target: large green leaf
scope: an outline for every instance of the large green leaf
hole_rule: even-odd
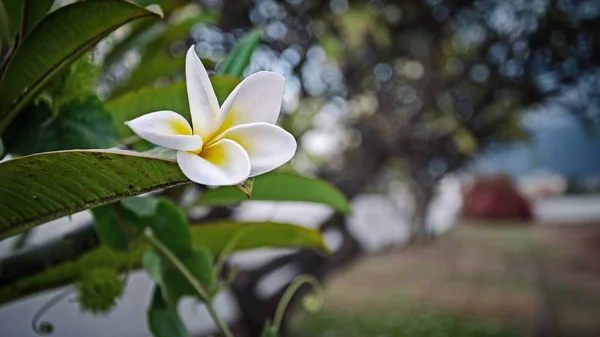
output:
[[[241,39],[232,50],[228,56],[223,62],[217,72],[222,75],[226,75],[239,77],[243,76],[243,72],[250,62],[252,54],[261,40],[262,29],[254,29]]]
[[[10,154],[25,155],[42,152],[73,149],[89,149],[108,148],[117,144],[119,139],[110,115],[104,108],[102,101],[95,97],[91,97],[82,102],[76,102],[63,106],[59,115],[54,116],[47,104],[29,105],[4,134],[7,150]]]
[[[69,151],[43,153],[19,158],[0,163],[0,228],[0,239],[50,220],[79,211],[150,191],[174,186],[188,182],[175,162],[126,151],[92,150],[75,150]]]
[[[26,12],[27,18],[26,25],[22,26],[25,28],[25,32],[23,32],[23,36],[25,36],[30,32],[41,22],[48,12],[52,6],[55,0],[25,0],[27,13]]]
[[[190,227],[191,234],[192,250],[200,250],[206,248],[214,255],[219,255],[225,251],[232,252],[243,250],[266,247],[295,248],[314,248],[326,251],[324,243],[320,232],[302,227],[289,224],[273,223],[240,223],[229,222],[194,226]],[[128,253],[114,251],[105,246],[101,246],[82,255],[75,261],[63,263],[36,274],[23,278],[5,286],[0,287],[0,304],[21,298],[25,296],[75,282],[79,279],[80,275],[90,268],[101,266],[110,267],[122,271],[139,268],[146,245],[133,245],[133,249]],[[231,247],[231,240],[239,242]]]
[[[347,213],[351,211],[346,197],[338,190],[327,182],[319,179],[309,178],[287,173],[268,173],[255,178],[251,200],[294,201],[314,202],[328,205],[342,213]],[[197,205],[229,205],[238,203],[249,200],[246,195],[233,187],[228,186],[209,190],[197,200]]]
[[[182,115],[190,121],[190,115],[185,82],[179,81],[163,87],[148,87],[133,91],[110,100],[106,103],[106,107],[109,111],[111,115],[120,137],[124,138],[134,134],[124,123],[129,120],[133,119],[147,113],[162,110],[169,110],[174,111]],[[211,81],[220,102],[224,100],[240,81],[239,78],[227,76],[213,76]]]
[[[24,0],[1,0],[3,9],[5,16],[6,22],[2,23],[6,25],[7,34],[10,35],[16,34],[21,28],[21,23],[23,15],[24,4]]]
[[[32,30],[23,41],[9,62],[0,84],[0,132],[4,130],[15,117],[20,110],[42,89],[45,83],[86,51],[92,48],[98,41],[123,24],[138,18],[159,15],[123,0],[89,0],[72,4],[60,8],[50,14]]]

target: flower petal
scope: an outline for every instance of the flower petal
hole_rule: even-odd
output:
[[[217,125],[221,125],[214,136],[217,136],[226,130],[237,125],[258,122],[264,122],[274,124],[277,120],[280,110],[284,91],[285,79],[283,76],[276,73],[263,71],[251,75],[242,81],[232,92],[226,100],[220,110],[217,116]]]
[[[248,154],[250,159],[251,167],[250,176],[254,176],[268,172],[286,163],[294,156],[297,146],[295,138],[289,133],[283,129],[275,125],[267,123],[252,123],[235,126],[229,129],[223,134],[224,139],[230,139],[241,145]]]
[[[142,138],[157,145],[176,150],[191,151],[195,151],[201,149],[203,144],[202,138],[197,135],[192,135],[192,130],[186,119],[182,116],[172,111],[157,111],[139,117],[125,123],[135,133]]]
[[[194,134],[198,134],[205,139],[215,130],[215,118],[219,109],[218,101],[207,72],[201,61],[194,50],[194,45],[188,51],[186,57],[186,84]]]
[[[234,185],[242,182],[247,179],[250,171],[250,162],[247,154],[241,146],[233,141],[227,139],[223,139],[204,149],[200,155],[191,152],[179,151],[177,157],[177,161],[182,172],[191,180],[199,184],[215,186]]]

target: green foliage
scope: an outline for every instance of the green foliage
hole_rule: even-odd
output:
[[[10,160],[0,163],[0,186],[12,186],[0,190],[0,233],[1,239],[53,219],[79,211],[155,190],[179,185],[189,182],[175,162],[125,151],[74,150],[69,151],[44,153]]]
[[[156,214],[158,205],[161,201],[161,199],[154,198],[150,197],[133,197],[121,201],[121,205],[126,209],[130,211],[135,213],[138,217],[147,217]]]
[[[271,327],[267,324],[263,329],[263,330],[261,333],[261,337],[278,337],[278,332]]]
[[[26,6],[27,11],[28,12],[24,14],[27,16],[26,25],[21,26],[26,30],[21,33],[23,37],[30,33],[42,20],[46,15],[50,9],[54,2],[54,0],[35,0],[35,4],[30,0],[23,0],[25,1],[17,0],[13,0],[11,1],[24,2],[29,2],[28,6]]]
[[[3,9],[6,28],[5,26],[6,34],[11,40],[12,43],[12,37],[20,31],[23,14],[24,6],[23,8],[24,0],[2,0],[1,2]]]
[[[124,287],[123,281],[119,279],[116,269],[103,267],[105,268],[93,268],[82,274],[80,281],[75,284],[78,294],[78,299],[81,309],[90,312],[94,314],[105,313],[112,309],[117,303],[117,299],[122,295]]]
[[[171,202],[165,199],[161,199],[158,205],[155,215],[148,217],[144,219],[146,226],[151,228],[154,235],[170,249],[175,255],[183,255],[191,252],[191,236],[187,219],[179,208]]]
[[[8,153],[19,155],[25,155],[42,152],[73,149],[109,148],[118,144],[118,137],[110,115],[105,109],[103,103],[94,96],[89,96],[82,102],[73,102],[62,106],[59,114],[55,115],[48,105],[41,103],[37,106],[33,104],[24,109],[22,114],[13,122],[12,127],[7,130],[4,136]]]
[[[160,254],[152,250],[148,250],[144,255],[142,259],[142,264],[151,277],[161,288],[164,300],[171,305],[176,305],[180,298],[187,295],[194,296],[201,300],[207,300],[200,297],[189,282],[170,263],[160,256]],[[185,266],[199,282],[208,288],[214,286],[216,282],[216,278],[213,272],[213,256],[205,249],[199,249],[188,253],[184,254],[179,257],[181,261]]]
[[[145,46],[141,54],[141,60],[139,64],[132,72],[129,78],[115,89],[111,95],[115,97],[140,88],[151,85],[159,78],[168,78],[179,73],[182,74],[184,70],[185,49],[181,49],[177,53],[173,53],[171,47],[177,41],[183,40],[187,38],[192,27],[197,24],[215,22],[218,17],[212,13],[202,13],[191,18],[185,19],[184,21],[169,25],[154,39]]]
[[[268,173],[255,178],[254,187],[252,193],[252,200],[295,201],[313,202],[320,203],[327,205],[342,213],[348,213],[350,209],[348,202],[344,195],[338,190],[327,182],[317,179],[309,178],[287,173]],[[229,205],[248,200],[246,195],[237,190],[233,187],[221,187],[208,191],[198,199],[197,205]]]
[[[152,301],[148,310],[147,317],[149,328],[152,333],[155,337],[185,337],[189,336],[177,312],[176,306],[172,305],[168,305],[166,301],[162,298],[162,293],[158,287],[155,287],[154,293]]]
[[[0,303],[4,303],[21,298],[34,293],[77,282],[82,278],[84,274],[93,269],[100,268],[107,268],[116,270],[122,272],[138,266],[145,246],[136,243],[128,253],[120,252],[111,249],[105,246],[101,246],[80,256],[76,261],[69,261],[47,269],[39,273],[18,280],[10,284],[0,287]]]
[[[293,248],[313,248],[326,251],[320,231],[288,224],[276,223],[242,223],[226,222],[228,223],[200,224],[190,226],[192,250],[198,251],[206,248],[211,254],[216,255],[222,254],[226,248],[231,252],[266,247]],[[142,258],[147,245],[136,241],[130,248],[129,252],[116,251],[105,246],[101,246],[82,255],[75,261],[62,263],[35,274],[0,287],[0,304],[31,294],[79,281],[81,274],[92,268],[99,267],[108,267],[116,269],[120,272],[140,267]],[[237,240],[237,244],[232,247],[226,246],[233,240]]]
[[[94,219],[95,230],[101,243],[113,249],[121,251],[128,251],[130,241],[138,235],[141,229],[139,222],[139,218],[131,211],[123,207],[118,203],[115,203],[91,209]]]
[[[134,242],[146,227],[151,229],[155,236],[159,238],[168,248],[176,254],[187,254],[191,252],[191,242],[188,222],[178,207],[167,199],[156,199],[148,197],[137,197],[124,200],[119,203],[115,203],[93,209],[95,229],[101,242],[106,245],[116,250],[127,250],[130,243]]]
[[[229,221],[203,225],[192,230],[192,247],[205,247],[214,254],[219,254],[227,245],[231,240],[235,240],[233,247],[233,251],[238,251],[263,247],[310,247],[319,249],[326,252],[327,250],[320,232],[303,227],[294,225],[268,222],[244,223],[234,222]]]
[[[150,112],[165,110],[171,110],[183,115],[189,122],[191,120],[185,82],[179,81],[163,87],[146,87],[135,91],[129,92],[123,95],[110,100],[106,104],[120,137],[123,138],[133,135],[132,130],[123,123]],[[224,100],[240,81],[238,78],[226,76],[212,76],[211,81],[220,102]]]
[[[50,80],[44,91],[42,92],[41,97],[46,99],[53,111],[54,116],[60,113],[62,105],[71,102],[81,102],[90,96],[95,95],[95,87],[99,74],[99,70],[97,66],[92,63],[88,55],[84,55],[78,59],[69,67]]]
[[[236,45],[229,54],[228,56],[223,62],[218,69],[218,74],[238,77],[242,77],[243,72],[250,62],[252,54],[260,42],[262,33],[262,29],[254,29],[244,36]]]
[[[0,83],[0,132],[2,132],[16,116],[39,92],[49,80],[91,48],[101,39],[120,26],[134,19],[151,16],[158,16],[157,14],[122,0],[87,0],[62,7],[45,17],[22,42],[8,64]],[[80,19],[85,16],[85,20]]]
[[[9,27],[9,34],[19,33],[21,39],[29,33],[46,15],[54,2],[54,0],[36,0],[34,5],[30,0],[3,0],[2,4],[7,14],[5,18]]]

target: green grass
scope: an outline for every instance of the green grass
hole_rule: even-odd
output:
[[[349,311],[345,310],[334,311],[329,309],[317,314],[301,314],[293,320],[291,336],[298,337],[510,337],[527,336],[525,332],[511,326],[506,326],[490,322],[460,317],[430,310],[408,310],[400,306],[394,307],[392,306],[386,309],[379,309],[375,310],[369,309]]]

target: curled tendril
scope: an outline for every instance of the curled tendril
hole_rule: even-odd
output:
[[[73,289],[69,288],[57,294],[40,307],[32,319],[31,326],[34,332],[41,336],[53,334],[54,327],[52,323],[45,321],[41,321],[43,315],[47,312],[53,307],[65,298],[72,294],[74,291]]]
[[[324,294],[322,286],[314,276],[310,275],[300,275],[288,286],[281,299],[276,310],[272,327],[275,332],[279,331],[283,318],[285,312],[295,294],[296,294],[302,285],[306,284],[310,285],[312,289],[312,293],[305,295],[302,300],[302,305],[304,309],[312,313],[320,312],[324,302]]]

